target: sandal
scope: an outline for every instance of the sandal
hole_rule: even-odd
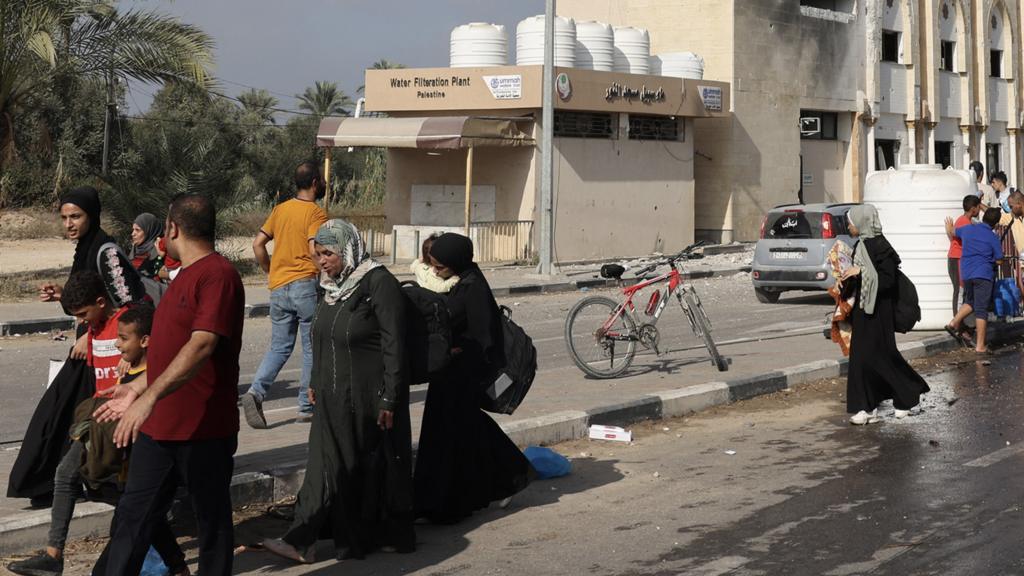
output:
[[[958,331],[950,325],[946,325],[944,328],[946,332],[958,342],[962,346],[966,347],[969,345],[967,341],[962,332]]]

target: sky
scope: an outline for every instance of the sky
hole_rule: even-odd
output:
[[[525,17],[544,13],[544,0],[176,0],[172,1],[126,0],[120,3],[121,9],[151,10],[174,15],[208,32],[215,42],[215,75],[220,81],[220,92],[236,95],[253,87],[266,89],[279,99],[281,108],[296,110],[295,96],[319,79],[334,82],[352,98],[363,81],[363,71],[381,58],[411,67],[443,67],[448,65],[450,33],[455,26],[470,22],[490,22],[505,25],[509,38],[509,54],[514,61],[515,24]],[[146,111],[158,86],[132,83],[127,103],[132,113]]]

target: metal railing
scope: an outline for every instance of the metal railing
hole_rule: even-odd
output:
[[[470,236],[474,243],[474,259],[478,262],[519,262],[531,260],[534,255],[533,232],[533,221],[496,221],[472,223],[470,227]]]
[[[370,255],[374,257],[379,257],[387,255],[391,242],[392,229],[387,226],[386,215],[350,215],[341,217],[355,225]]]

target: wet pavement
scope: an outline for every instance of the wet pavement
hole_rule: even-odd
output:
[[[411,555],[376,554],[363,561],[333,562],[333,548],[325,541],[318,549],[319,563],[297,568],[255,550],[237,556],[235,574],[500,574],[504,575],[585,574],[614,576],[711,575],[841,575],[864,574],[921,575],[1024,575],[1024,516],[1021,509],[1021,477],[1024,472],[1022,352],[1014,347],[986,361],[964,351],[915,362],[932,387],[919,413],[902,420],[893,419],[891,405],[883,409],[884,421],[865,427],[849,426],[845,412],[845,380],[830,380],[712,410],[687,418],[633,426],[634,443],[578,441],[554,447],[573,460],[574,472],[566,478],[536,482],[515,499],[509,511],[488,510],[455,527],[418,526],[419,550]],[[242,545],[283,533],[288,523],[252,509],[240,517],[235,539]],[[85,574],[98,546],[76,544],[66,575]]]

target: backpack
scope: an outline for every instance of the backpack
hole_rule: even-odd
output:
[[[508,307],[500,306],[506,365],[499,371],[492,384],[485,390],[481,403],[481,408],[490,412],[504,414],[512,414],[521,403],[533,383],[537,369],[537,353],[532,341],[525,331],[511,319],[511,311]]]
[[[420,384],[427,383],[431,375],[444,369],[450,364],[452,343],[449,311],[446,296],[429,290],[412,281],[405,281],[401,286],[406,299],[407,315],[407,329],[406,338],[408,354],[410,358],[410,384]]]
[[[915,285],[901,270],[897,269],[897,297],[894,306],[894,327],[896,331],[905,334],[911,331],[921,319],[921,310]]]

